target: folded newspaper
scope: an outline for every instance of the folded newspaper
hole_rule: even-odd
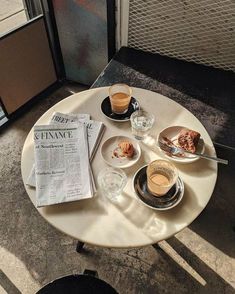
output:
[[[88,136],[88,140],[89,156],[90,160],[92,160],[101,140],[105,128],[103,123],[101,122],[90,120],[90,115],[88,114],[65,114],[57,112],[55,112],[52,117],[50,122],[50,126],[52,124],[56,124],[58,125],[63,124],[67,124],[73,122],[82,122],[86,125],[87,129]],[[27,185],[32,187],[36,187],[35,169],[35,165],[33,165],[33,166],[30,173],[26,183]]]
[[[104,129],[103,123],[89,120],[90,116],[86,114],[69,114],[55,113],[53,116],[49,125],[39,126],[34,126],[35,156],[35,164],[32,169],[26,184],[36,188],[36,198],[38,207],[42,206],[88,198],[92,197],[96,191],[89,158],[93,158],[97,147],[101,139]]]

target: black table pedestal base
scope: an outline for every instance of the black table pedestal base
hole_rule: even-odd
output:
[[[79,253],[81,253],[84,246],[84,243],[79,241],[78,242],[76,247],[76,251]]]

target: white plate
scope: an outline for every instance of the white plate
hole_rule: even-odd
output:
[[[135,164],[139,159],[141,155],[141,150],[139,145],[137,141],[136,140],[129,137],[123,136],[113,136],[115,137],[111,137],[104,142],[101,148],[101,154],[105,162],[111,166],[121,168],[127,168]],[[128,142],[132,143],[135,150],[134,156],[132,158],[128,158],[124,157],[118,158],[113,155],[114,150],[118,149],[118,145],[121,141],[125,141],[130,141]]]
[[[157,140],[159,141],[162,137],[166,137],[171,140],[173,141],[173,140],[177,139],[178,136],[181,130],[186,128],[190,129],[191,128],[180,126],[172,126],[164,129],[160,132]],[[199,157],[195,155],[187,154],[187,157],[183,157],[171,156],[167,155],[159,146],[159,148],[164,154],[167,159],[180,163],[191,163],[196,161],[201,157]],[[204,153],[205,149],[205,145],[203,140],[204,139],[200,138],[196,151],[200,153]]]

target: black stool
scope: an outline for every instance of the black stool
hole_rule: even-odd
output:
[[[98,278],[97,272],[88,270],[85,270],[83,274],[65,276],[55,280],[46,285],[37,292],[37,294],[60,294],[64,293],[69,294],[92,294],[96,293],[109,294],[117,294],[118,292],[106,282]]]

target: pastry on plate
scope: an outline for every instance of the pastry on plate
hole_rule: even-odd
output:
[[[133,144],[128,141],[121,141],[118,145],[119,149],[120,147],[121,152],[121,156],[131,158],[134,156],[134,148]]]
[[[187,151],[194,153],[196,152],[196,149],[199,142],[200,137],[200,133],[196,132],[196,131],[185,128],[181,130],[178,136],[178,143],[179,147]]]

